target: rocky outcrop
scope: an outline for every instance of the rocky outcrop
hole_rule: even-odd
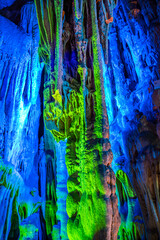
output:
[[[1,57],[0,72],[0,147],[0,155],[3,160],[0,164],[1,168],[1,201],[0,199],[1,209],[5,209],[1,213],[1,228],[0,239],[18,239],[20,234],[19,226],[23,220],[32,215],[37,207],[36,207],[36,200],[33,201],[35,193],[37,196],[37,201],[41,202],[40,197],[38,201],[38,141],[39,121],[41,112],[40,107],[40,100],[39,91],[41,83],[41,77],[42,67],[39,63],[38,51],[38,44],[39,38],[37,21],[35,7],[33,3],[22,6],[20,12],[21,16],[18,25],[6,18],[0,15],[0,53]],[[35,205],[34,211],[32,211],[32,205]]]
[[[159,77],[159,59],[160,54],[159,47],[160,42],[159,35],[159,3],[156,1],[142,1],[120,1],[115,11],[115,18],[109,36],[109,62],[106,68],[106,80],[105,78],[106,94],[110,99],[107,103],[111,137],[110,138],[114,157],[113,166],[114,171],[122,170],[127,174],[132,189],[135,191],[134,208],[132,204],[133,214],[130,219],[137,234],[131,238],[126,237],[134,230],[128,228],[127,223],[129,220],[129,200],[124,200],[125,203],[120,203],[119,211],[120,211],[122,222],[120,229],[124,228],[122,239],[159,239],[159,227],[155,221],[158,221],[159,211],[156,206],[159,196],[159,188],[154,181],[159,181],[157,175],[159,160],[159,137]],[[118,188],[119,199],[125,198],[122,196],[122,190]],[[122,234],[121,229],[119,231],[119,238]],[[121,186],[126,192],[124,184]],[[118,178],[116,184],[120,184]]]
[[[2,0],[0,3],[0,9],[2,9],[6,7],[10,6],[16,1],[14,0]]]
[[[1,159],[0,160],[0,182],[1,192],[0,205],[2,210],[0,214],[1,220],[0,235],[1,239],[19,239],[19,233],[21,238],[21,234],[19,228],[20,224],[22,224],[23,220],[26,219],[34,213],[37,212],[39,207],[41,203],[41,200],[36,189],[26,186],[22,177],[15,169],[15,167],[11,164]],[[38,213],[37,216],[39,215]]]
[[[27,239],[42,240],[47,239],[80,240],[125,239],[129,240],[146,239],[159,239],[160,231],[159,195],[160,111],[160,47],[159,33],[160,29],[160,1],[126,0],[119,1],[97,0],[61,0],[36,1],[29,0],[1,1],[0,6],[0,123],[0,193],[0,239]]]
[[[40,48],[40,55],[46,66],[46,73],[44,87],[44,119],[46,131],[45,144],[48,147],[52,141],[50,133],[56,141],[67,139],[66,158],[66,163],[69,176],[67,204],[67,212],[69,216],[68,227],[68,235],[69,239],[93,239],[94,235],[99,240],[103,231],[103,237],[109,239],[116,239],[117,236],[119,219],[115,191],[115,177],[111,165],[113,157],[109,142],[109,127],[105,101],[105,95],[103,77],[103,66],[107,61],[107,35],[109,27],[109,23],[113,20],[112,14],[116,3],[105,1],[73,1],[60,1],[58,7],[56,1],[49,1],[48,6],[43,0],[43,9],[40,2],[35,0],[41,37]],[[98,216],[97,209],[102,206],[102,214]],[[89,226],[85,226],[90,214]],[[91,210],[95,212],[95,216],[92,215]],[[93,184],[95,189],[91,191]],[[107,227],[104,226],[107,220]],[[64,73],[62,77],[62,67]],[[60,234],[61,236],[62,229],[60,229]],[[108,140],[108,146],[105,144]],[[103,178],[106,179],[103,184]],[[50,19],[54,19],[53,23]],[[54,24],[54,28],[50,27]],[[102,169],[99,169],[100,164]],[[83,213],[86,209],[86,214]]]
[[[160,231],[159,233],[160,228],[159,223],[160,214],[159,209],[159,199],[160,195],[159,188],[159,175],[160,145],[158,136],[157,136],[155,127],[152,123],[148,122],[143,115],[139,128],[138,135],[133,139],[134,143],[130,152],[132,152],[131,163],[132,183],[137,195],[140,205],[144,221],[145,228],[146,234],[147,239],[158,239],[160,236]]]

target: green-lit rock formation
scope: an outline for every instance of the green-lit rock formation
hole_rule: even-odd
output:
[[[0,240],[118,240],[160,240],[160,193],[159,189],[160,163],[160,39],[160,2],[156,0],[53,0],[0,0]]]
[[[48,147],[54,149],[51,142],[67,140],[66,155],[65,159],[69,177],[67,182],[68,194],[66,204],[66,210],[69,217],[67,225],[67,230],[68,238],[72,240],[79,239],[102,239],[102,237],[108,239],[116,239],[119,223],[119,219],[117,205],[117,199],[115,193],[115,176],[110,166],[113,156],[110,148],[109,139],[109,124],[106,110],[103,74],[103,68],[102,63],[107,61],[107,35],[109,23],[113,20],[112,14],[115,6],[115,2],[87,1],[41,1],[43,2],[35,1],[40,31],[40,39],[39,56],[45,63],[44,96],[44,102],[45,144],[46,151]],[[50,234],[55,221],[47,222],[47,229],[51,229],[46,234]],[[45,212],[46,218],[50,215],[50,211],[46,208]],[[56,196],[50,199],[52,204],[56,200]],[[56,212],[53,213],[51,218],[56,218]],[[54,166],[55,159],[52,159],[52,166]],[[112,218],[112,211],[116,212]],[[104,31],[105,35],[100,35]],[[55,178],[53,175],[52,183]],[[62,237],[60,228],[60,236]]]

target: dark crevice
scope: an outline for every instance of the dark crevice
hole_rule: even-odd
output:
[[[19,25],[21,17],[21,9],[25,4],[34,2],[34,0],[16,0],[11,6],[4,8],[0,10],[0,16],[1,14],[4,18],[5,17],[16,24],[17,25]]]

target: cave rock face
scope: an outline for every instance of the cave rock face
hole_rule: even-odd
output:
[[[159,114],[160,100],[159,96],[160,62],[160,52],[159,48],[160,42],[159,33],[160,29],[159,12],[159,2],[155,1],[119,1],[118,5],[114,13],[114,21],[109,34],[109,62],[106,68],[106,93],[108,98],[107,105],[110,127],[110,139],[114,158],[112,165],[117,177],[117,193],[119,201],[119,209],[121,217],[121,226],[118,234],[120,239],[127,239],[127,234],[130,239],[159,239],[160,235],[158,222],[160,212],[157,207],[159,203],[159,172],[158,168],[160,159],[159,154]]]
[[[126,240],[160,240],[160,212],[159,208],[160,200],[160,93],[160,1],[140,0],[135,1],[129,0],[81,0],[34,0],[0,0],[0,210],[0,240],[8,240],[42,240],[46,239],[61,240]]]
[[[2,9],[12,5],[15,1],[16,0],[1,0],[0,5],[0,9]]]
[[[41,202],[38,191],[38,141],[39,121],[41,113],[40,108],[40,100],[39,91],[41,83],[41,77],[42,67],[39,63],[38,51],[38,45],[39,39],[38,28],[35,5],[31,3],[23,6],[19,12],[19,21],[17,25],[10,19],[0,15],[0,54],[1,58],[0,71],[0,132],[1,180],[1,197],[0,199],[1,209],[6,205],[4,211],[1,211],[1,224],[0,239],[18,239],[19,234],[22,234],[22,228],[19,227],[22,221],[38,210],[38,203]],[[1,1],[1,6],[5,7],[14,2],[12,1]],[[3,9],[3,15],[5,15],[5,9]]]

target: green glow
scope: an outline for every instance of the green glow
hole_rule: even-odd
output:
[[[83,96],[81,95],[78,102],[81,110],[79,114],[79,125],[80,132],[77,134],[74,133],[78,130],[76,128],[68,135],[72,136],[72,134],[76,136],[75,141],[68,141],[67,146],[66,164],[67,166],[68,172],[71,177],[68,181],[67,185],[69,193],[67,199],[67,212],[70,218],[68,222],[67,229],[68,236],[70,240],[79,239],[93,239],[95,233],[104,228],[105,226],[106,208],[106,204],[103,198],[105,192],[97,168],[98,164],[102,163],[102,148],[101,144],[97,144],[93,146],[88,150],[87,149],[86,141],[87,139],[85,132],[84,111],[84,107]],[[97,157],[97,152],[100,154]],[[99,193],[99,196],[96,194]]]
[[[54,92],[56,93],[52,95],[55,100],[55,102],[58,102],[61,106],[62,104],[62,97],[59,92],[59,89],[58,89]]]
[[[139,239],[140,235],[138,231],[138,229],[135,223],[131,222],[127,228],[125,224],[126,223],[122,223],[119,229],[118,234],[118,239],[121,240],[131,240],[140,239],[140,237]]]
[[[56,38],[55,55],[54,70],[55,86],[55,90],[57,89],[57,85],[59,77],[59,75],[61,70],[60,57],[61,59],[60,52],[62,48],[60,45],[61,44],[61,40],[62,18],[63,2],[63,0],[58,0],[60,1],[54,0],[55,7],[56,21]]]
[[[63,0],[58,1],[54,0],[56,20],[56,31],[54,39],[55,49],[51,49],[48,44],[47,47],[43,46],[43,55],[46,52],[48,64],[52,65],[51,58],[55,53],[54,62],[54,69],[50,66],[47,68],[52,72],[48,73],[50,78],[49,87],[44,89],[44,104],[45,108],[43,114],[45,122],[45,128],[51,132],[55,140],[58,141],[67,139],[66,158],[66,164],[69,176],[67,187],[69,193],[67,199],[66,208],[69,218],[67,226],[67,233],[70,240],[92,240],[95,234],[106,227],[106,211],[105,190],[101,179],[101,175],[99,171],[99,165],[103,165],[102,152],[102,143],[101,139],[103,138],[102,129],[102,116],[103,118],[101,83],[101,72],[99,58],[99,47],[97,22],[95,12],[95,4],[91,0],[92,12],[92,24],[93,70],[95,91],[91,93],[93,98],[93,107],[95,116],[95,120],[92,124],[94,124],[92,136],[87,137],[87,125],[85,104],[85,86],[87,74],[86,63],[80,64],[81,58],[80,60],[81,43],[83,36],[83,31],[82,33],[82,37],[77,36],[78,55],[77,57],[79,61],[77,72],[80,75],[81,85],[78,92],[72,89],[68,95],[68,99],[62,99],[68,102],[65,107],[62,103],[61,89],[59,86],[61,79],[61,50],[62,10]],[[47,235],[52,234],[53,228],[51,227],[58,223],[56,223],[55,215],[56,213],[56,203],[53,204],[48,200],[46,204],[46,217],[45,215]],[[75,16],[75,24],[77,28],[83,26],[82,15],[81,9],[79,9],[78,2],[74,0]],[[93,138],[98,143],[92,144],[92,143]],[[45,32],[41,32],[45,37]],[[47,184],[47,190],[49,187]]]
[[[116,174],[117,179],[121,182],[124,188],[125,192],[127,196],[127,197],[131,198],[135,198],[136,196],[136,195],[131,184],[129,179],[125,172],[121,171],[123,170],[118,170]]]
[[[43,17],[43,13],[41,1],[37,0],[35,0],[36,10],[37,11],[38,23],[39,26],[41,39],[45,47],[48,48],[48,43],[49,43],[46,30],[44,24]]]
[[[55,94],[58,99],[57,101],[58,105],[54,103],[56,102],[46,103],[46,107],[44,110],[44,119],[47,121],[51,121],[55,122],[57,129],[52,129],[50,130],[57,142],[61,140],[63,140],[69,137],[71,133],[75,133],[76,138],[80,138],[80,132],[82,132],[82,126],[81,122],[83,121],[84,123],[83,117],[84,119],[83,96],[83,95],[74,91],[71,92],[69,101],[68,102],[68,108],[62,110],[62,108],[60,105],[61,99],[61,95],[60,95],[58,90],[57,89]]]
[[[121,205],[124,205],[124,203],[127,203],[128,211],[126,220],[122,214],[121,217],[121,224],[119,229],[118,234],[120,240],[132,240],[139,239],[138,236],[140,236],[139,232],[138,227],[134,221],[134,214],[133,210],[135,206],[135,202],[134,199],[136,199],[136,195],[134,190],[126,173],[121,170],[118,170],[116,174],[117,181],[116,186],[117,186],[116,190],[119,201]]]
[[[35,235],[38,231],[38,227],[37,229],[34,225],[30,224],[24,224],[26,225],[21,225],[19,226],[20,234],[19,240],[21,240],[34,239],[35,237]]]
[[[78,72],[80,76],[81,82],[80,92],[76,93],[73,89],[70,94],[70,98],[67,104],[67,108],[64,112],[65,116],[65,128],[66,136],[68,139],[67,143],[66,156],[66,164],[68,171],[70,177],[67,184],[69,194],[67,198],[67,212],[70,218],[67,225],[67,230],[68,236],[70,240],[81,239],[79,240],[88,239],[93,239],[95,233],[106,227],[105,226],[106,216],[106,203],[104,200],[104,194],[105,192],[98,171],[98,165],[102,163],[102,145],[97,143],[93,147],[91,144],[87,145],[87,138],[86,134],[85,111],[84,99],[83,92],[84,70],[79,64],[78,68]],[[98,131],[96,136],[102,136]],[[99,125],[101,126],[101,121]],[[97,123],[98,126],[98,120]]]
[[[95,2],[93,1],[91,1],[91,7],[92,25],[92,38],[93,56],[93,68],[94,74],[95,90],[94,109],[95,109],[96,117],[94,132],[98,138],[102,138],[102,119],[103,113],[102,106],[102,102],[101,83],[101,72],[99,58],[99,42],[98,38],[99,34],[97,25],[96,10]]]
[[[81,15],[79,9],[78,5],[77,7],[77,2],[79,1],[75,0],[74,1],[75,15],[77,19],[80,19]],[[81,0],[82,2],[84,1],[82,0]],[[81,4],[82,4],[82,3],[81,2]]]
[[[51,200],[47,200],[46,202],[45,213],[46,229],[47,235],[51,234],[52,232],[53,227],[56,223],[56,214],[57,208],[56,204],[52,201]]]

